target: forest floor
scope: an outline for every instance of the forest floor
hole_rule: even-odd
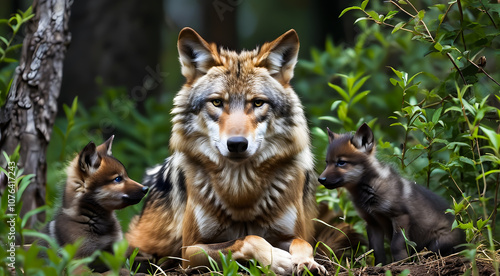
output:
[[[455,255],[445,257],[437,258],[434,255],[428,258],[420,258],[420,260],[412,261],[397,262],[382,266],[370,266],[359,268],[350,269],[349,271],[345,271],[338,274],[339,276],[356,275],[387,275],[387,271],[391,271],[391,275],[399,275],[402,273],[404,275],[437,275],[444,276],[467,275],[467,270],[469,275],[495,275],[495,268],[492,260],[483,259],[479,258],[475,260],[475,272],[473,269],[473,264],[463,256]],[[497,254],[497,265],[500,261],[499,257]],[[409,273],[403,273],[405,270]]]
[[[496,276],[495,271],[494,260],[481,257],[476,258],[475,264],[471,263],[468,259],[460,255],[453,255],[445,257],[438,257],[434,254],[427,254],[424,256],[411,257],[416,260],[407,260],[396,262],[382,266],[369,266],[353,268],[340,267],[331,262],[321,262],[325,267],[331,276],[337,275],[342,276],[355,275],[353,276],[370,275],[436,275],[445,276],[468,275],[491,276]],[[184,276],[191,275],[223,275],[223,273],[201,273],[196,270],[185,270],[179,267],[164,270],[154,275]],[[500,263],[500,251],[496,251],[496,261],[497,267]],[[140,276],[149,274],[138,273],[136,275]],[[239,275],[246,275],[243,272]],[[131,275],[123,273],[122,275]]]

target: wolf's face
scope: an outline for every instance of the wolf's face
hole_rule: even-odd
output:
[[[84,180],[84,187],[81,197],[80,204],[96,204],[109,211],[123,208],[138,203],[144,196],[148,190],[148,187],[142,185],[129,178],[123,164],[111,155],[111,149],[113,136],[101,145],[97,146],[92,142],[87,145],[78,156],[79,172]]]
[[[291,88],[289,82],[293,75],[293,69],[296,62],[299,44],[295,31],[289,31],[271,43],[264,44],[260,50],[246,51],[239,53],[217,48],[214,44],[209,44],[190,28],[180,32],[178,45],[183,74],[187,81],[174,100],[174,124],[171,148],[205,157],[216,163],[222,158],[235,162],[242,162],[256,156],[266,159],[274,155],[278,143],[292,144],[294,125],[303,123],[303,113],[298,98]],[[307,138],[305,144],[309,144]]]
[[[317,180],[328,189],[334,189],[340,187],[345,187],[350,190],[354,188],[356,184],[361,182],[367,168],[366,164],[370,159],[373,154],[373,134],[370,128],[364,123],[354,135],[350,134],[343,134],[341,135],[331,132],[328,128],[329,144],[326,157],[326,167]]]

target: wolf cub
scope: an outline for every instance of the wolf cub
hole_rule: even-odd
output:
[[[114,211],[140,202],[148,190],[148,187],[142,185],[129,178],[123,164],[111,155],[111,149],[114,135],[104,143],[98,146],[91,142],[72,160],[67,170],[67,181],[64,189],[61,208],[56,214],[54,219],[47,225],[45,232],[57,241],[59,245],[73,243],[79,239],[84,239],[76,254],[77,258],[87,257],[98,250],[112,251],[112,243],[122,239],[122,231]]]
[[[376,263],[386,263],[386,258],[384,250],[384,234],[391,242],[391,252],[394,260],[401,260],[408,256],[405,241],[402,230],[408,239],[416,243],[416,250],[420,251],[425,247],[430,250],[444,255],[448,255],[456,251],[458,245],[465,243],[465,233],[460,229],[452,229],[454,216],[445,212],[449,205],[444,199],[425,188],[400,176],[393,168],[388,165],[380,163],[375,156],[375,148],[373,132],[367,124],[363,124],[354,134],[344,134],[340,135],[332,132],[328,129],[329,143],[326,159],[326,168],[319,177],[319,182],[329,189],[344,187],[349,191],[357,211],[367,224],[367,231],[370,248],[374,249]]]

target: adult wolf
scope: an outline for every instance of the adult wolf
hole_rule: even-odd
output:
[[[126,236],[131,246],[138,247],[141,251],[159,256],[183,256],[183,266],[209,265],[206,253],[217,260],[220,252],[232,252],[233,259],[254,259],[280,273],[301,272],[305,267],[324,273],[325,268],[314,261],[312,244],[314,229],[312,219],[318,214],[315,200],[316,180],[307,124],[300,101],[290,84],[299,49],[299,40],[295,30],[290,30],[275,40],[252,51],[233,52],[208,43],[192,29],[185,28],[179,33],[178,46],[182,72],[187,81],[174,99],[173,126],[170,144],[172,155],[162,164],[147,171],[144,183],[151,188],[141,215],[134,219]]]

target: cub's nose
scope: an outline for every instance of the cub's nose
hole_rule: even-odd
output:
[[[239,136],[235,136],[237,137],[232,137],[227,140],[227,145],[229,152],[234,153],[241,153],[245,152],[248,146],[248,141],[245,137]]]
[[[145,195],[148,191],[149,189],[149,187],[148,186],[143,186],[142,191]]]
[[[326,177],[321,177],[317,179],[319,180],[318,181],[322,184],[324,184],[326,181]]]

